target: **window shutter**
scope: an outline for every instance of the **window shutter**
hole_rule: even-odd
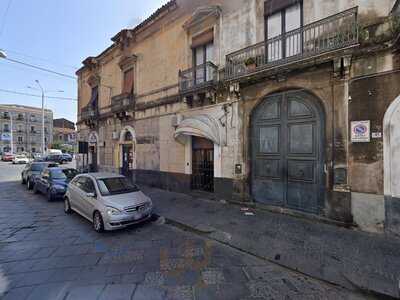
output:
[[[213,28],[210,29],[192,38],[192,43],[191,48],[195,48],[201,46],[203,46],[209,43],[213,42],[214,38],[214,32]]]
[[[131,94],[133,92],[134,76],[134,70],[133,68],[124,72],[124,76],[123,93]]]
[[[264,12],[266,16],[267,16],[271,15],[288,7],[299,3],[302,1],[300,0],[266,0],[264,4]]]

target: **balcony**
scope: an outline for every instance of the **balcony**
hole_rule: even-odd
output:
[[[212,87],[217,83],[218,76],[218,67],[211,62],[207,62],[207,63],[179,72],[179,89],[181,94],[184,94],[197,91],[201,89],[206,89]]]
[[[81,120],[84,121],[87,126],[91,128],[95,127],[97,123],[97,120],[99,116],[99,114],[97,106],[89,105],[85,106],[87,107],[82,108],[81,115]]]
[[[315,58],[319,56],[352,47],[358,45],[358,31],[357,8],[351,9],[310,24],[260,43],[251,46],[230,54],[226,58],[226,69],[225,80],[233,80],[270,69],[289,64]]]
[[[6,120],[10,120],[10,116],[7,114],[3,114],[1,117],[1,118]]]
[[[111,109],[112,113],[117,115],[117,116],[122,118],[127,117],[128,117],[128,112],[134,110],[134,98],[133,94],[129,93],[124,93],[119,95],[112,97],[111,102]]]
[[[19,121],[24,121],[24,117],[22,116],[17,116],[16,120]]]

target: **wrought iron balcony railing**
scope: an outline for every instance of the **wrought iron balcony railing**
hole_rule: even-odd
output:
[[[85,121],[88,120],[94,120],[98,118],[99,113],[97,107],[91,106],[93,105],[89,105],[83,108],[82,107],[81,116],[81,120]]]
[[[207,62],[207,63],[194,67],[184,71],[179,71],[179,86],[180,92],[188,92],[215,84],[217,82],[218,72],[218,67],[211,62]]]
[[[130,111],[134,109],[134,98],[133,94],[129,93],[125,93],[112,97],[111,102],[111,109],[112,113],[118,113],[123,112]]]
[[[296,62],[307,58],[311,58],[325,53],[342,49],[353,46],[358,44],[358,31],[357,8],[353,8],[286,33],[227,55],[226,60],[226,68],[225,79],[230,80],[234,79],[284,64]]]

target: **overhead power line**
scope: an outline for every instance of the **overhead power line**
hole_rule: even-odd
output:
[[[6,23],[7,16],[10,8],[11,6],[12,0],[9,0],[5,11],[3,17],[2,21],[0,25],[0,38],[4,30]]]
[[[2,48],[2,49],[8,53],[12,53],[16,55],[28,58],[35,60],[44,61],[42,62],[47,62],[55,66],[59,66],[65,68],[76,70],[80,68],[75,66],[64,64],[62,64],[54,60],[36,56],[26,54],[22,52],[8,49]]]
[[[43,67],[37,66],[27,63],[23,62],[8,58],[4,58],[8,61],[9,61],[26,66],[32,68],[36,69],[49,73],[75,80],[77,79],[77,77],[62,73],[48,69]]]
[[[15,91],[3,89],[0,89],[0,93],[1,92],[18,95],[28,96],[41,98],[42,97],[41,95],[33,94],[22,92]],[[57,99],[62,100],[77,101],[77,99],[75,98],[65,97],[49,96],[44,97],[47,99]]]

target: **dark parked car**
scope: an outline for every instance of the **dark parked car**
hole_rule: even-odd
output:
[[[44,169],[40,175],[40,176],[35,177],[35,181],[33,189],[35,193],[41,193],[47,196],[48,201],[52,201],[58,199],[62,199],[64,196],[67,189],[68,184],[78,173],[77,169],[68,168],[50,167]]]
[[[69,153],[65,153],[63,154],[62,155],[62,156],[65,162],[72,162],[73,158],[72,155],[68,154]]]
[[[66,157],[66,154],[52,154],[45,157],[45,161],[51,162],[55,162],[61,164],[66,163],[73,160],[72,159],[72,158],[68,153]]]
[[[34,183],[34,178],[40,175],[43,170],[48,167],[58,167],[58,164],[54,163],[42,162],[33,162],[28,164],[27,164],[21,173],[21,180],[22,184],[27,184],[27,186],[28,190],[29,190],[33,189]]]

